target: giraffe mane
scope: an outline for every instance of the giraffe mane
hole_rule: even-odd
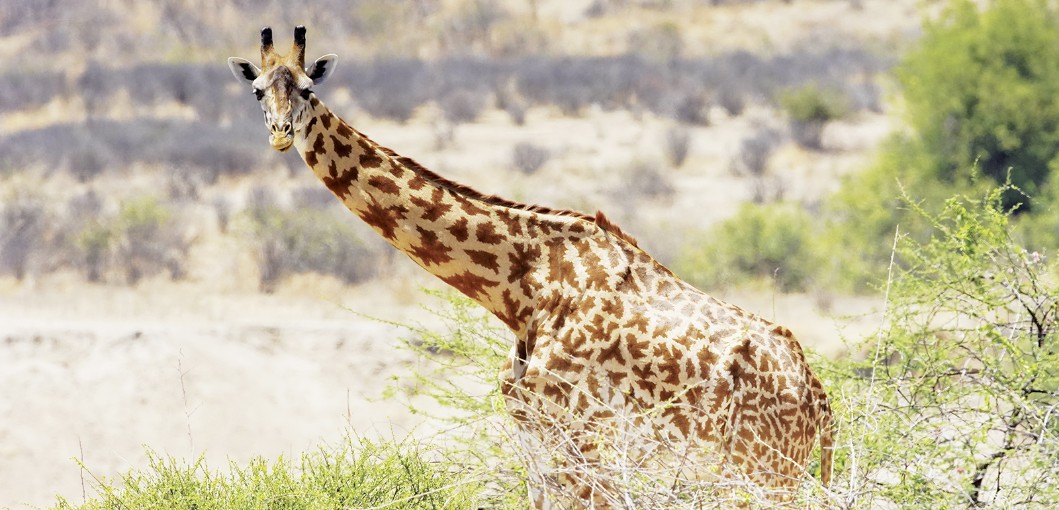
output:
[[[395,162],[415,172],[428,181],[466,197],[480,201],[490,205],[535,213],[569,217],[584,220],[594,224],[603,230],[634,246],[638,247],[638,242],[634,237],[626,233],[599,210],[594,216],[577,211],[565,209],[557,209],[544,206],[520,203],[494,195],[487,195],[475,189],[448,179],[430,170],[411,158],[399,155],[391,149],[372,141],[375,146]],[[362,134],[365,139],[371,140]]]

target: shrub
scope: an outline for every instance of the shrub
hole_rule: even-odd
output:
[[[676,190],[669,175],[656,163],[644,160],[636,160],[625,169],[621,186],[624,191],[623,195],[633,199],[645,198],[651,200],[665,199],[672,196]]]
[[[685,128],[673,127],[666,132],[665,139],[665,146],[667,159],[672,166],[678,168],[683,165],[687,157],[690,146],[690,131]]]
[[[826,227],[823,241],[828,247],[831,280],[829,285],[856,291],[863,291],[875,287],[884,280],[891,256],[895,232],[919,241],[928,239],[933,230],[932,225],[924,221],[922,214],[916,214],[912,205],[921,204],[932,213],[953,193],[969,193],[975,190],[983,191],[974,169],[965,170],[954,183],[946,185],[915,169],[920,168],[928,156],[915,148],[917,141],[906,136],[897,135],[884,142],[878,159],[871,167],[844,179],[840,188],[835,194],[827,198],[824,209]],[[904,265],[903,259],[898,255],[897,264]]]
[[[699,90],[690,90],[683,93],[676,103],[671,114],[677,120],[684,123],[696,125],[709,125],[708,110],[710,106],[706,92]]]
[[[287,210],[276,206],[258,204],[248,206],[248,215],[251,221],[250,231],[259,259],[259,288],[264,292],[272,292],[283,277],[293,273],[313,272],[334,276],[349,284],[361,282],[374,276],[376,272],[376,255],[361,239],[351,225],[355,219],[343,210],[340,217],[329,211],[314,209]]]
[[[65,91],[65,83],[62,72],[58,71],[34,72],[28,72],[21,69],[0,74],[0,112],[10,112],[22,110],[29,110],[42,106],[56,97],[61,97]]]
[[[141,471],[132,471],[111,481],[91,475],[97,496],[78,506],[60,497],[54,509],[59,510],[113,510],[133,508],[156,510],[186,510],[212,508],[392,508],[432,510],[478,508],[486,499],[481,494],[486,484],[483,477],[474,478],[461,471],[458,463],[444,458],[438,450],[410,442],[374,442],[349,438],[340,446],[321,448],[316,452],[302,454],[296,462],[281,457],[273,463],[258,457],[241,466],[231,462],[227,472],[213,472],[201,457],[189,464],[148,451],[148,467]]]
[[[463,89],[452,91],[440,99],[440,106],[447,120],[454,124],[466,123],[474,121],[480,114],[486,105],[485,93],[481,91],[472,89]]]
[[[85,226],[75,240],[75,245],[80,252],[79,263],[87,281],[97,283],[103,281],[107,268],[110,263],[110,254],[114,241],[114,233],[108,228],[98,223],[94,222]]]
[[[189,241],[185,239],[171,211],[161,204],[153,196],[122,202],[111,235],[115,236],[116,244],[115,262],[124,270],[126,284],[135,285],[141,278],[155,274],[163,270],[168,271],[172,279],[184,278],[186,271],[185,265]],[[101,234],[92,233],[92,226],[86,235],[92,236],[83,245],[89,248],[96,238],[105,239]]]
[[[533,174],[550,159],[551,155],[550,151],[543,147],[527,142],[522,142],[515,145],[512,151],[512,162],[515,167],[524,174]]]
[[[757,178],[763,178],[768,168],[768,162],[772,155],[779,146],[783,140],[781,133],[775,129],[762,126],[756,128],[753,134],[745,138],[740,142],[739,151],[730,163],[730,169],[737,174],[742,174]]]
[[[9,273],[19,280],[26,277],[31,265],[46,241],[47,212],[43,201],[31,196],[10,196],[0,211],[0,270]]]
[[[344,83],[350,83],[352,89],[356,91],[356,99],[359,105],[374,116],[404,122],[411,118],[416,108],[425,103],[430,96],[427,86],[430,82],[426,66],[423,62],[413,59],[394,59],[390,58],[359,65],[354,63],[345,67]]]
[[[818,271],[819,261],[811,219],[808,213],[795,205],[786,202],[767,205],[744,204],[735,216],[709,229],[686,246],[676,263],[676,272],[688,281],[702,289],[722,288],[759,280],[771,280],[782,291],[807,290]]]
[[[862,507],[932,507],[1052,508],[1059,499],[1059,482],[1053,475],[1059,467],[1059,429],[1054,418],[1059,400],[1059,318],[1056,314],[1058,290],[1056,261],[1022,247],[1013,239],[1009,213],[1002,204],[1007,189],[999,188],[978,199],[957,196],[947,201],[939,214],[917,209],[935,233],[923,243],[904,237],[896,246],[908,269],[895,268],[888,295],[884,327],[852,347],[866,358],[858,363],[835,362],[830,394],[834,396],[846,448],[836,450],[837,491]]]
[[[807,148],[816,149],[821,149],[821,137],[824,126],[831,121],[844,117],[849,112],[849,102],[839,89],[830,89],[824,88],[812,83],[798,88],[787,90],[779,96],[779,103],[789,116],[792,135],[799,144]]]
[[[114,233],[103,225],[103,202],[101,197],[93,191],[88,191],[71,198],[67,203],[63,223],[59,234],[63,240],[62,244],[69,254],[71,265],[83,272],[87,282],[102,282],[109,266]]]

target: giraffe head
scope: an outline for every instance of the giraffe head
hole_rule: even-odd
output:
[[[261,29],[261,69],[243,58],[233,57],[228,59],[229,66],[236,78],[249,83],[263,110],[266,124],[269,129],[271,147],[284,152],[292,146],[296,134],[305,128],[309,118],[311,87],[324,81],[334,70],[336,55],[327,54],[305,68],[305,26],[299,26],[295,28],[293,50],[285,57],[274,51],[271,27]]]

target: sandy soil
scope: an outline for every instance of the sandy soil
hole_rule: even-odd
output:
[[[146,284],[136,289],[82,286],[76,290],[6,286],[0,293],[0,457],[0,505],[48,505],[57,493],[75,502],[82,499],[83,474],[74,459],[80,457],[96,476],[111,476],[146,463],[144,447],[190,460],[203,453],[212,467],[223,467],[229,459],[242,463],[254,456],[290,455],[341,439],[348,429],[366,437],[404,437],[420,424],[399,401],[380,400],[390,376],[411,370],[412,354],[396,349],[396,339],[408,332],[358,316],[354,311],[392,320],[409,320],[409,313],[377,288],[350,289],[343,301],[328,296],[203,294],[190,285]]]

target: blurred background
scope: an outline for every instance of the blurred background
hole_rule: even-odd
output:
[[[173,455],[237,461],[256,455],[293,454],[339,437],[350,427],[366,435],[399,436],[431,426],[382,394],[391,375],[414,369],[414,354],[394,349],[395,328],[366,318],[429,323],[421,289],[442,287],[359,223],[315,178],[296,154],[272,151],[254,96],[231,76],[225,61],[231,55],[257,60],[260,27],[273,26],[278,48],[286,47],[296,24],[308,26],[307,59],[337,52],[337,73],[316,92],[338,114],[369,136],[451,179],[513,200],[607,214],[666,265],[705,290],[792,328],[807,346],[827,356],[845,355],[842,339],[876,327],[883,298],[874,291],[885,272],[897,222],[895,176],[921,197],[974,187],[969,171],[978,160],[986,177],[1015,159],[981,159],[992,147],[973,138],[964,152],[960,118],[915,109],[958,96],[953,90],[927,95],[923,77],[949,69],[926,45],[954,23],[945,3],[910,0],[461,0],[254,2],[244,0],[0,0],[0,506],[51,503],[57,493],[80,502],[88,478],[114,475],[145,462],[143,445]],[[1046,207],[1050,180],[1044,171],[1016,182],[1043,198],[1028,237],[1046,245],[1055,239]],[[953,148],[964,160],[930,159],[928,143]],[[1033,25],[1006,48],[1032,48]],[[944,136],[929,136],[925,125],[950,118]],[[1043,131],[1055,121],[1016,121],[1027,130]],[[1016,128],[989,138],[1026,140]],[[1032,102],[1008,107],[1024,120]]]

